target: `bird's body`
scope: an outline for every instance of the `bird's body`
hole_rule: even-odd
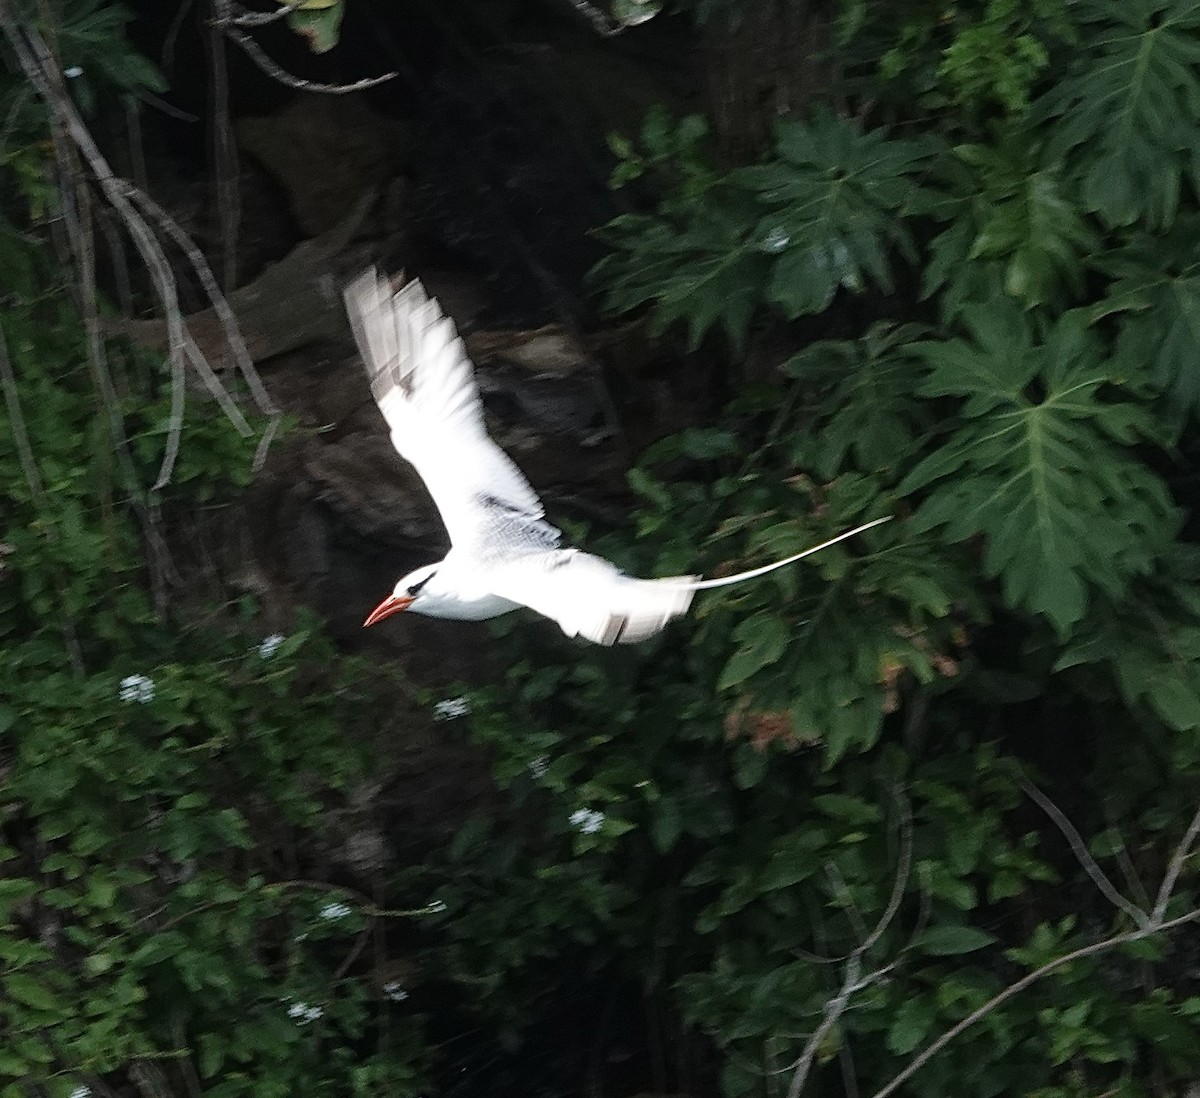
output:
[[[604,559],[564,545],[561,533],[545,520],[541,502],[520,471],[487,435],[472,366],[452,323],[415,280],[396,290],[371,268],[346,289],[347,312],[379,407],[388,425],[395,449],[415,467],[436,503],[453,545],[443,560],[408,573],[365,621],[369,625],[402,610],[453,620],[483,620],[526,606],[556,621],[568,636],[581,636],[599,644],[634,643],[660,632],[671,619],[685,613],[697,589],[740,581],[790,562],[823,546],[739,576],[707,581],[689,575],[649,581],[629,576]]]

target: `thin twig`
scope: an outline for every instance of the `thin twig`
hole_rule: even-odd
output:
[[[111,205],[118,211],[154,280],[160,301],[164,308],[169,336],[168,359],[173,370],[182,369],[184,336],[183,323],[173,279],[164,255],[148,226],[130,203],[125,192],[133,187],[114,175],[69,99],[54,87],[49,73],[55,71],[53,59],[37,32],[27,28],[23,33],[7,16],[7,9],[0,8],[0,22],[21,66],[55,117],[63,126],[88,163],[96,179]]]
[[[175,55],[175,48],[185,19],[193,4],[193,0],[184,0],[180,4],[165,37],[164,42],[160,55],[160,67],[168,73],[174,67]]]
[[[873,947],[893,920],[898,911],[909,879],[914,843],[911,809],[908,800],[900,796],[898,791],[893,792],[901,810],[900,833],[900,851],[890,899],[873,932],[862,944],[864,951]]]
[[[1080,865],[1103,895],[1112,903],[1131,918],[1135,925],[1141,927],[1148,924],[1150,916],[1122,895],[1091,855],[1078,831],[1056,804],[1039,789],[1022,773],[1018,775],[1018,784],[1022,791],[1046,813],[1067,840]]]
[[[189,360],[210,393],[218,403],[237,431],[245,438],[252,436],[254,432],[225,387],[221,384],[219,379],[191,337],[188,336],[185,346],[185,352]]]
[[[35,30],[18,27],[6,8],[0,5],[0,26],[11,45],[18,62],[53,115],[83,155],[97,184],[124,224],[150,273],[164,314],[168,337],[168,359],[174,383],[172,424],[177,424],[180,406],[178,385],[185,366],[186,347],[189,340],[178,299],[177,287],[163,248],[137,206],[148,212],[166,234],[182,249],[203,285],[259,408],[276,421],[267,428],[255,459],[260,465],[266,448],[278,427],[278,410],[258,378],[232,312],[217,285],[207,261],[175,221],[138,188],[113,173],[68,96],[54,85],[54,59]],[[160,487],[169,476],[178,439],[169,440],[163,468],[157,481]]]
[[[166,443],[160,469],[152,488],[155,493],[162,490],[170,481],[178,455],[182,436],[186,391],[186,381],[182,359],[173,358],[171,360],[171,402]]]
[[[118,181],[124,184],[123,193],[153,219],[185,256],[211,302],[214,311],[241,371],[260,411],[269,416],[279,416],[279,410],[267,392],[255,368],[234,314],[218,284],[207,260],[178,223],[152,198],[123,181]]]
[[[846,963],[841,986],[836,994],[826,1002],[820,1022],[807,1039],[798,1059],[791,1068],[792,1076],[786,1098],[798,1098],[811,1072],[819,1048],[847,1010],[854,995],[877,981],[895,967],[895,961],[863,976],[863,961],[867,953],[880,939],[897,914],[909,879],[913,847],[913,831],[911,815],[907,802],[897,795],[902,814],[900,825],[901,847],[891,893],[887,905],[871,931],[862,934],[860,943],[851,953]],[[839,874],[832,873],[833,879],[841,884],[841,891],[849,893]],[[854,923],[861,925],[856,908]]]
[[[305,80],[289,73],[272,60],[252,38],[229,22],[221,28],[227,36],[237,43],[260,70],[273,79],[287,86],[300,90],[317,93],[342,95],[362,91],[379,85],[395,78],[398,74],[393,71],[377,77],[365,78],[352,84],[334,85]]]
[[[212,0],[217,19],[207,30],[206,41],[210,69],[212,145],[215,211],[221,244],[221,287],[226,292],[232,292],[237,287],[237,244],[241,213],[238,154],[230,117],[229,84],[225,39],[220,24],[229,18],[229,0]]]
[[[1177,847],[1169,864],[1158,893],[1152,915],[1152,922],[1162,921],[1184,863],[1190,855],[1194,844],[1200,832],[1200,809],[1197,809],[1185,834],[1183,839]]]

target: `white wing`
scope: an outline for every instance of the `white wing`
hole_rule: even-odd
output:
[[[389,427],[396,451],[413,465],[431,494],[453,543],[468,550],[484,539],[484,527],[504,515],[522,525],[539,521],[544,514],[540,500],[517,467],[487,435],[471,362],[454,326],[416,280],[396,290],[371,267],[347,288],[344,296],[350,322],[379,407]]]
[[[489,586],[495,594],[528,607],[557,622],[568,636],[579,636],[603,645],[637,643],[661,631],[670,620],[685,613],[692,600],[696,577],[675,577],[659,580],[644,580],[626,575],[605,559],[571,549],[527,554],[488,571]]]

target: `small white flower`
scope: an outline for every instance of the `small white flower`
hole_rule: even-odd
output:
[[[580,808],[573,812],[569,818],[570,824],[583,834],[592,834],[600,830],[606,818],[604,813],[590,808]]]
[[[258,648],[258,655],[264,660],[273,657],[285,638],[279,634],[271,634],[263,639]]]
[[[382,989],[385,995],[391,1000],[395,1002],[400,1002],[406,1000],[409,996],[408,992],[402,988],[398,981],[393,980],[384,984]]]
[[[75,79],[79,77],[83,74],[83,67],[76,65],[72,65],[63,70],[63,75],[69,79]],[[82,1098],[91,1092],[86,1087],[82,1087],[73,1092],[70,1098]],[[82,1095],[78,1094],[80,1090],[84,1093]]]
[[[319,914],[320,918],[331,921],[344,919],[352,914],[352,910],[348,905],[338,902],[327,903],[320,911]]]
[[[84,1085],[79,1085],[72,1090],[68,1098],[89,1098],[92,1092],[88,1086]]]
[[[449,720],[462,717],[470,713],[470,704],[464,696],[440,701],[435,704],[434,709],[435,718],[441,720]]]
[[[121,679],[119,696],[121,701],[128,703],[135,702],[143,704],[153,701],[155,689],[153,680],[143,675],[135,674]]]
[[[547,755],[541,755],[531,760],[528,764],[528,771],[535,780],[540,780],[545,777],[548,769],[549,761]]]
[[[304,1025],[312,1022],[323,1016],[323,1009],[318,1006],[311,1006],[302,1002],[294,1002],[288,1008],[288,1015],[300,1025]]]

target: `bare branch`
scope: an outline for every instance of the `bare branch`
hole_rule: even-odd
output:
[[[221,251],[221,286],[228,293],[237,287],[237,240],[241,217],[241,196],[238,184],[239,160],[231,124],[228,71],[225,39],[219,24],[207,28],[205,42],[210,71],[210,83],[213,174],[215,178],[214,199],[216,219],[220,229]],[[213,0],[217,12],[227,16],[228,0]]]
[[[171,359],[171,405],[168,424],[167,440],[159,473],[152,488],[153,491],[159,491],[169,483],[178,454],[182,433],[186,391],[185,375],[182,360]]]
[[[1163,919],[1184,863],[1191,854],[1197,837],[1200,833],[1200,809],[1197,809],[1185,834],[1172,857],[1160,887],[1151,919],[1152,923],[1159,922]]]
[[[19,63],[54,116],[82,154],[110,205],[120,216],[152,278],[164,314],[168,338],[168,357],[173,383],[172,424],[177,426],[182,410],[180,387],[190,337],[187,333],[172,272],[161,245],[138,207],[145,211],[184,253],[212,302],[216,314],[257,405],[267,416],[278,417],[279,413],[253,367],[235,319],[203,255],[177,223],[161,207],[131,183],[114,175],[67,95],[53,85],[54,61],[36,31],[19,28],[0,6],[0,23]],[[173,431],[156,485],[161,488],[169,478],[179,439]],[[265,434],[255,461],[260,463],[278,426],[276,422]],[[211,391],[214,377],[212,370],[199,372]],[[233,420],[239,431],[246,427],[244,416]],[[227,409],[229,401],[220,402]]]
[[[888,904],[872,932],[862,944],[863,951],[873,947],[893,920],[898,911],[909,879],[914,841],[911,809],[907,800],[895,792],[895,796],[901,810],[900,833],[900,852],[891,896]]]
[[[913,832],[911,814],[907,801],[896,794],[902,813],[900,828],[901,848],[890,897],[882,914],[869,934],[862,933],[862,940],[847,959],[840,989],[825,1005],[820,1022],[807,1040],[794,1067],[786,1098],[798,1098],[808,1078],[820,1046],[848,1008],[852,997],[859,991],[871,985],[895,967],[895,963],[888,964],[864,976],[862,972],[864,955],[878,942],[898,912],[909,879],[913,847]],[[844,892],[849,893],[841,876],[834,871],[831,876]],[[857,909],[853,909],[854,923],[861,925]]]
[[[1018,785],[1051,819],[1067,840],[1077,860],[1099,890],[1107,899],[1131,918],[1135,925],[1143,927],[1149,924],[1150,916],[1122,895],[1096,862],[1075,827],[1053,801],[1039,790],[1023,773],[1018,776]]]
[[[175,220],[153,199],[124,181],[119,181],[123,186],[123,193],[149,215],[184,254],[210,300],[239,368],[243,374],[259,408],[266,415],[277,416],[279,411],[263,385],[251,358],[235,316],[219,286],[207,260]]]
[[[351,84],[333,85],[304,80],[289,73],[272,60],[253,39],[231,23],[220,24],[225,34],[241,47],[258,68],[271,78],[289,87],[309,92],[341,95],[362,91],[379,85],[395,78],[398,74],[394,71],[375,77],[363,79]]]
[[[185,345],[185,352],[193,367],[200,376],[206,387],[243,438],[250,437],[254,432],[245,419],[241,411],[233,401],[228,391],[220,382],[217,376],[191,337],[189,336]]]

